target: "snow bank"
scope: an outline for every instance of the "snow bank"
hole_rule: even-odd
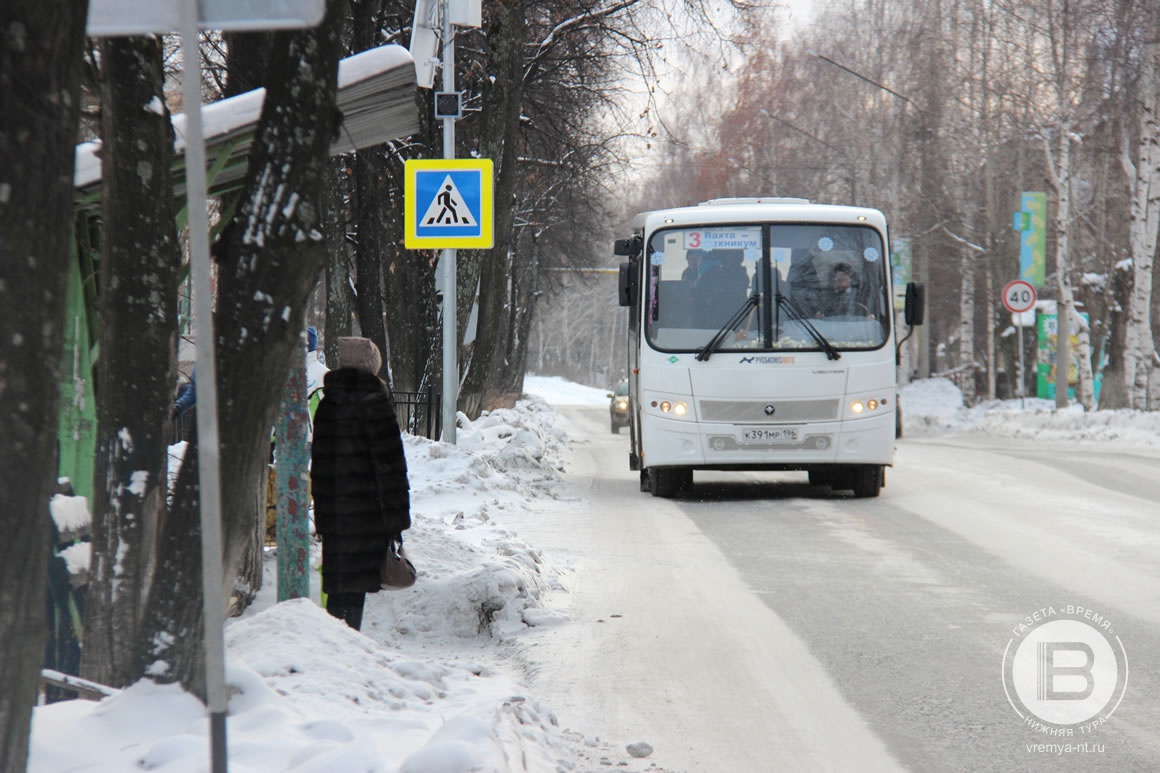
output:
[[[1087,412],[1078,403],[1058,410],[1053,401],[1036,398],[988,401],[969,409],[964,406],[962,392],[947,379],[929,379],[913,382],[902,389],[900,402],[903,412],[905,433],[919,435],[952,432],[971,432],[1000,437],[1032,439],[1053,442],[1084,441],[1152,448],[1160,447],[1160,412],[1145,412],[1130,410],[1111,410]]]

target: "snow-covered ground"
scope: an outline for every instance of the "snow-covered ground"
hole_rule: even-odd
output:
[[[968,432],[1001,437],[1035,439],[1043,441],[1090,441],[1136,447],[1160,448],[1160,412],[1145,412],[1122,410],[1086,413],[1078,402],[1063,410],[1056,409],[1054,401],[1035,398],[983,402],[972,408],[964,408],[961,393],[953,383],[942,378],[913,382],[902,390],[901,399],[906,433],[935,434],[953,432]]]
[[[318,607],[318,575],[312,579],[312,597],[277,604],[273,556],[267,563],[266,585],[252,608],[226,625],[227,677],[231,691],[228,732],[230,770],[237,773],[383,771],[403,773],[467,773],[471,771],[585,771],[606,769],[661,772],[649,758],[649,738],[589,738],[567,727],[521,684],[520,647],[539,627],[570,624],[567,609],[550,602],[572,581],[569,565],[523,541],[513,525],[541,513],[585,506],[562,479],[569,457],[568,423],[553,406],[608,404],[607,392],[550,378],[527,377],[527,400],[463,424],[455,446],[408,436],[406,446],[412,489],[414,527],[406,534],[408,552],[421,572],[414,588],[369,596],[362,632],[353,631]],[[98,703],[77,699],[35,709],[29,770],[38,773],[81,770],[108,773],[136,770],[188,773],[209,770],[208,724],[202,704],[175,686],[160,687],[144,681]],[[1053,403],[1037,400],[995,402],[967,410],[952,383],[935,380],[913,383],[901,392],[907,435],[972,432],[1055,441],[1080,440],[1117,446],[1160,447],[1160,413],[1055,411]]]

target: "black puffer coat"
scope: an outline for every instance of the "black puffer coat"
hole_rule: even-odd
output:
[[[323,592],[328,593],[375,592],[380,590],[379,568],[391,537],[397,537],[410,526],[408,477],[402,439],[394,407],[384,384],[368,371],[344,367],[325,374],[324,396],[315,413],[312,448],[311,479],[316,531],[323,540]]]

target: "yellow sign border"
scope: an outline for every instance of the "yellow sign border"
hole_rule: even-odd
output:
[[[405,162],[405,186],[404,195],[405,217],[405,249],[441,249],[445,248],[486,249],[494,247],[493,186],[493,161],[489,159],[410,159]],[[418,236],[418,222],[423,214],[417,212],[416,200],[417,172],[460,172],[465,171],[480,171],[480,235],[471,237],[457,236]]]

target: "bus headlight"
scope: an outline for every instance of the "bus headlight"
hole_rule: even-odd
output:
[[[859,416],[869,412],[876,412],[877,410],[886,408],[887,404],[887,399],[877,399],[872,398],[865,400],[855,400],[848,405],[850,415]]]
[[[655,400],[650,403],[651,407],[658,409],[662,414],[669,415],[679,418],[685,417],[688,413],[688,405],[683,401],[678,400],[674,401],[666,400],[657,401]]]

